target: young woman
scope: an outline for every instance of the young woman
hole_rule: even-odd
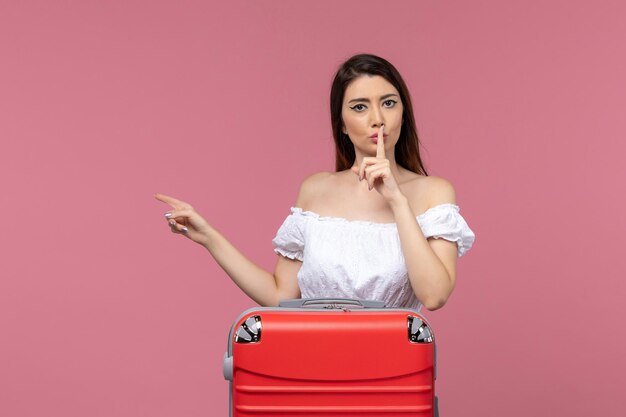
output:
[[[224,270],[243,291],[262,306],[276,306],[281,299],[324,297],[334,297],[383,300],[387,306],[434,310],[443,307],[455,287],[456,260],[472,247],[475,236],[459,212],[453,186],[443,178],[428,176],[420,158],[419,145],[409,92],[398,71],[387,60],[368,54],[352,56],[338,69],[332,85],[330,101],[331,119],[336,149],[336,172],[323,172],[312,175],[303,181],[295,204],[273,241],[278,258],[275,271],[270,273],[253,264],[188,204],[158,193],[156,199],[172,205],[173,210],[165,214],[172,232],[181,234],[205,247]]]

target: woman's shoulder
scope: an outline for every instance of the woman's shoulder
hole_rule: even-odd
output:
[[[315,173],[308,176],[303,180],[300,186],[300,191],[306,193],[317,193],[326,189],[331,186],[339,180],[341,176],[342,172],[328,172],[324,171]]]
[[[306,177],[301,183],[296,203],[296,207],[304,207],[308,206],[310,201],[327,191],[331,185],[337,181],[340,173],[334,172],[318,172]]]
[[[442,204],[449,203],[456,204],[456,196],[454,186],[449,180],[436,176],[427,176],[415,174],[404,184],[405,193],[411,201],[425,203],[430,208]]]
[[[302,182],[301,187],[308,187],[318,185],[321,183],[326,182],[331,179],[335,177],[339,173],[335,172],[330,172],[325,171],[314,173],[304,178]]]

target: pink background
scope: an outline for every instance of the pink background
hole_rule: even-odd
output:
[[[271,270],[276,262],[270,241],[292,205],[301,179],[312,172],[334,169],[327,95],[338,64],[356,52],[383,55],[399,69],[411,90],[429,172],[454,182],[461,211],[478,236],[474,247],[459,263],[457,289],[444,309],[426,313],[435,328],[439,349],[438,391],[443,416],[623,416],[626,367],[623,322],[626,217],[624,213],[626,74],[624,1],[327,1],[15,1],[0,2],[0,172],[2,207],[0,305],[0,416],[227,416],[228,388],[221,369],[230,324],[241,311],[254,305],[200,247],[170,233],[162,215],[168,208],[151,197],[157,191],[188,200],[255,262]]]

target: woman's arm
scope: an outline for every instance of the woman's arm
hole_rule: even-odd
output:
[[[386,158],[383,140],[383,129],[382,125],[378,132],[377,152],[376,157],[367,157],[363,159],[360,167],[353,167],[353,171],[358,175],[360,180],[367,180],[370,190],[375,189],[383,196],[392,209],[397,227],[411,285],[417,297],[428,310],[436,310],[445,304],[455,285],[456,256],[457,252],[456,244],[440,239],[426,239],[418,223],[409,201],[400,189],[390,169],[390,161]],[[455,190],[449,182],[441,178],[429,177],[431,191],[429,204],[432,206],[444,203],[455,203]]]
[[[279,255],[274,273],[269,273],[251,261],[217,231],[213,229],[207,236],[202,245],[207,249],[216,261],[240,289],[261,306],[277,306],[281,299],[300,298],[300,292],[297,282],[297,274],[302,263]]]
[[[300,298],[300,291],[297,282],[297,274],[301,265],[300,261],[292,260],[279,256],[274,273],[269,273],[252,262],[247,258],[220,233],[214,228],[187,203],[158,193],[155,197],[159,200],[171,205],[174,209],[165,214],[172,232],[182,234],[197,243],[205,247],[217,262],[239,288],[257,303],[263,306],[277,306],[280,299]]]
[[[401,194],[389,202],[392,209],[397,226],[403,253],[406,263],[410,282],[416,296],[424,305],[430,311],[443,307],[453,290],[455,285],[457,253],[457,247],[456,243],[441,239],[425,238],[414,214],[408,199]],[[447,181],[441,178],[430,177],[432,190],[430,206],[446,203],[455,203],[455,194],[453,186]]]

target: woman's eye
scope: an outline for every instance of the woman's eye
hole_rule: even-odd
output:
[[[390,108],[394,107],[397,102],[397,101],[390,99],[385,101],[384,100],[383,104],[385,107]],[[350,108],[352,109],[358,112],[359,112],[363,111],[366,107],[366,106],[362,104],[358,104]]]
[[[356,108],[365,107],[363,104],[358,104],[350,108],[358,112],[362,111],[361,110]]]

